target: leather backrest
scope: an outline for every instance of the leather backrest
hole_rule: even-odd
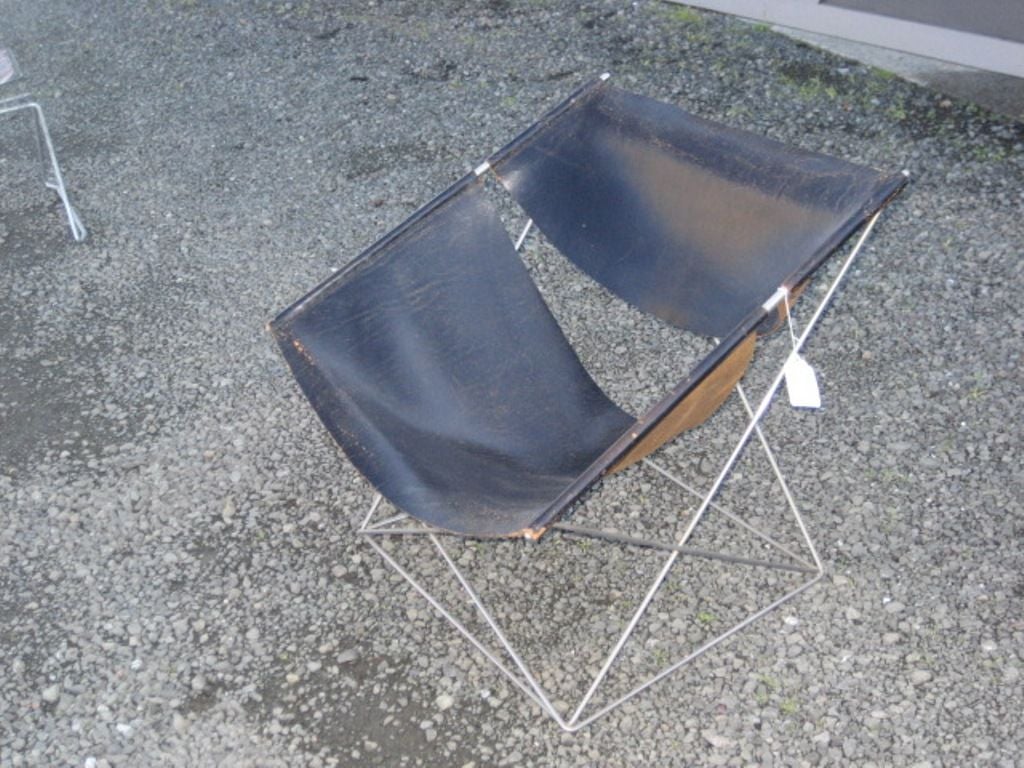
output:
[[[794,287],[904,183],[902,176],[888,176],[835,158],[790,147],[755,134],[703,120],[676,107],[613,88],[606,82],[596,82],[556,109],[490,160],[496,174],[554,245],[594,279],[630,303],[676,326],[719,338],[728,335],[782,285]]]

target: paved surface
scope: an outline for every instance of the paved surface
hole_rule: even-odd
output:
[[[29,184],[15,123],[4,125],[0,201],[0,766],[230,765],[1016,765],[1022,749],[1024,614],[1021,426],[1023,127],[744,23],[649,3],[363,3],[350,10],[332,2],[0,2],[6,40],[38,84],[76,201],[93,237],[84,247],[70,244],[53,201]],[[406,216],[584,79],[607,69],[624,85],[719,120],[886,169],[909,169],[915,183],[886,216],[807,352],[825,385],[825,408],[811,415],[776,406],[767,422],[829,570],[823,583],[689,668],[576,736],[563,735],[452,635],[352,534],[372,495],[317,424],[262,329],[267,318]],[[553,537],[541,544],[450,544],[561,701],[571,702],[660,558]],[[525,256],[587,365],[616,398],[635,411],[659,395],[706,343],[656,325],[596,289],[535,238]],[[782,578],[695,564],[677,572],[626,658],[634,671],[652,670],[784,585]],[[686,502],[641,470],[605,483],[577,518],[658,531],[681,526]],[[719,429],[736,422],[726,411],[710,427],[672,446],[662,460],[701,485],[726,446]],[[753,453],[723,501],[782,531]],[[738,549],[750,545],[711,517],[697,541]],[[423,549],[395,547],[395,554],[436,581]],[[782,335],[765,346],[768,357],[785,351]]]
[[[772,27],[785,34],[836,54],[894,74],[902,78],[931,88],[959,99],[973,102],[993,111],[1019,120],[1024,118],[1024,78],[981,70],[935,59],[786,27]]]

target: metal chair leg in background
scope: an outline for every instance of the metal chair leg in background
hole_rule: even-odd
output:
[[[34,132],[46,187],[56,192],[64,208],[73,240],[80,242],[85,240],[88,233],[70,200],[41,105],[26,94],[6,99],[0,102],[0,116],[26,110],[32,113],[34,125]]]

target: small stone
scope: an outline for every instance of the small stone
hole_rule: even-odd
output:
[[[232,498],[228,497],[226,500],[221,513],[222,518],[225,523],[230,523],[236,514],[236,508]]]
[[[184,716],[177,712],[175,712],[172,717],[172,726],[175,731],[180,734],[184,734],[188,728],[188,721]]]
[[[130,724],[122,723],[118,723],[115,727],[118,732],[122,735],[126,737],[130,736],[134,730]]]
[[[454,703],[453,697],[447,694],[441,694],[436,698],[435,703],[438,709],[442,711],[445,711],[452,707]]]
[[[299,682],[300,678],[298,674],[292,673],[288,673],[286,676],[286,681],[289,685],[293,685]]]
[[[350,648],[339,653],[335,660],[339,664],[345,664],[354,661],[359,658],[359,651],[355,648]]]
[[[716,733],[708,729],[706,729],[701,732],[701,736],[713,747],[716,749],[728,749],[734,746],[734,741],[726,737]]]
[[[191,679],[191,687],[193,691],[198,693],[203,691],[207,685],[207,681],[203,675],[197,675]]]
[[[260,636],[260,632],[258,628],[252,626],[246,633],[246,638],[251,642],[258,640]]]
[[[61,687],[57,684],[49,686],[42,691],[42,699],[48,703],[55,703],[61,698]]]
[[[911,682],[915,685],[922,685],[932,680],[932,674],[930,671],[922,669],[915,669],[910,676]]]

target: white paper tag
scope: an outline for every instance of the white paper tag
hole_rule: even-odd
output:
[[[784,368],[784,375],[788,394],[791,405],[798,408],[809,408],[816,409],[821,407],[821,400],[820,391],[814,369],[801,355],[794,351],[789,357]]]

